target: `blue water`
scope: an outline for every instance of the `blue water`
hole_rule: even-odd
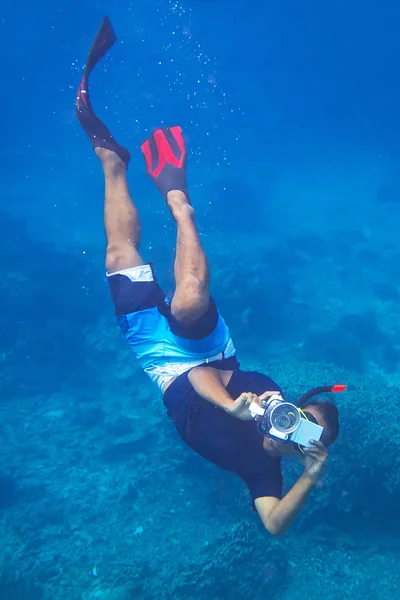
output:
[[[396,599],[399,586],[399,480],[400,244],[400,120],[400,6],[394,2],[339,0],[332,2],[209,0],[33,3],[25,0],[1,6],[2,142],[0,376],[0,600],[11,600],[264,599]],[[105,13],[110,17],[120,41],[91,77],[91,96],[95,108],[118,140],[132,151],[128,179],[143,220],[143,256],[155,262],[160,280],[168,293],[173,290],[174,227],[166,208],[145,176],[139,145],[158,125],[181,124],[189,147],[188,180],[201,234],[212,267],[212,291],[231,331],[243,367],[268,373],[292,396],[316,384],[346,382],[350,389],[337,400],[341,415],[341,435],[331,451],[325,475],[291,530],[278,540],[263,532],[241,481],[203,461],[182,444],[164,412],[160,395],[139,369],[116,326],[104,275],[103,188],[101,169],[74,115],[75,94],[90,44]],[[302,471],[295,461],[285,464],[287,488]]]

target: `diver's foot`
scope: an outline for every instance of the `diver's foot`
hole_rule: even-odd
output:
[[[127,168],[130,159],[130,155],[129,151],[118,143],[104,124],[95,114],[90,103],[87,77],[84,75],[79,86],[76,101],[76,115],[91,144],[94,149],[98,148],[111,150],[122,160]]]
[[[117,177],[122,175],[125,176],[127,166],[118,154],[112,150],[105,148],[100,147],[96,147],[95,152],[101,163],[106,177]]]
[[[168,195],[180,192],[188,199],[186,179],[186,161],[187,153],[181,127],[179,126],[173,126],[156,129],[149,138],[144,141],[141,148],[145,161],[147,174],[162,194],[169,204],[167,197]]]
[[[118,155],[127,168],[130,159],[130,155],[127,149],[121,146],[114,138],[102,121],[95,115],[90,101],[89,92],[89,76],[97,64],[114,44],[117,40],[114,30],[108,17],[104,17],[88,55],[84,72],[77,91],[76,102],[76,115],[91,144],[94,149],[99,148],[111,150]]]
[[[192,218],[194,217],[194,210],[187,196],[182,191],[178,190],[172,190],[167,193],[167,203],[168,207],[172,214],[175,220],[181,218],[189,217]]]

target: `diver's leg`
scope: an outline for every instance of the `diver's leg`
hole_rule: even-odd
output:
[[[97,147],[95,151],[102,164],[105,180],[105,191],[104,220],[107,239],[106,264],[107,270],[110,274],[119,271],[144,264],[139,252],[141,229],[138,212],[131,199],[126,176],[126,165],[116,153],[108,149]]]
[[[210,304],[209,285],[210,276],[208,264],[197,230],[194,220],[194,210],[189,201],[186,182],[186,165],[187,151],[180,126],[157,129],[141,146],[145,160],[147,173],[167,201],[169,207],[177,226],[177,233],[176,256],[174,270],[176,288],[171,305],[172,316],[182,323],[190,323],[200,318],[208,309]]]
[[[209,292],[210,275],[208,262],[194,221],[194,210],[184,192],[172,190],[167,194],[167,202],[177,226],[176,254],[174,266],[174,272],[176,288],[171,305],[171,311],[174,317],[183,323],[189,323],[198,319],[207,311],[210,299]]]
[[[89,77],[94,68],[116,41],[116,36],[108,17],[104,18],[89,52],[81,81],[78,88],[76,100],[76,115],[91,144],[102,164],[105,180],[105,201],[104,216],[107,239],[107,250],[106,263],[108,272],[112,273],[144,264],[138,252],[140,237],[140,223],[138,213],[132,202],[127,183],[126,172],[130,158],[128,150],[119,144],[101,120],[96,115],[91,104],[89,92]]]

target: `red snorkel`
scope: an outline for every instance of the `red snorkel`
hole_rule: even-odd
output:
[[[300,408],[306,404],[311,398],[317,395],[324,393],[337,393],[342,392],[346,389],[346,385],[342,384],[336,384],[332,386],[321,386],[313,388],[301,395],[295,403],[298,408]]]

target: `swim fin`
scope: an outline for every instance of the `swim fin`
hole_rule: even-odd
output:
[[[83,75],[77,92],[76,105],[76,113],[79,121],[89,139],[93,148],[99,147],[109,149],[116,153],[127,167],[130,159],[130,155],[128,151],[118,143],[106,127],[95,114],[92,107],[89,96],[88,81],[90,74],[98,63],[115,43],[117,39],[109,18],[105,17],[97,33],[88,55]]]
[[[170,190],[179,190],[183,192],[189,200],[186,181],[186,168],[187,152],[180,125],[172,127],[162,128],[155,130],[151,136],[140,146],[145,159],[146,169],[147,174],[154,183],[165,198]]]

